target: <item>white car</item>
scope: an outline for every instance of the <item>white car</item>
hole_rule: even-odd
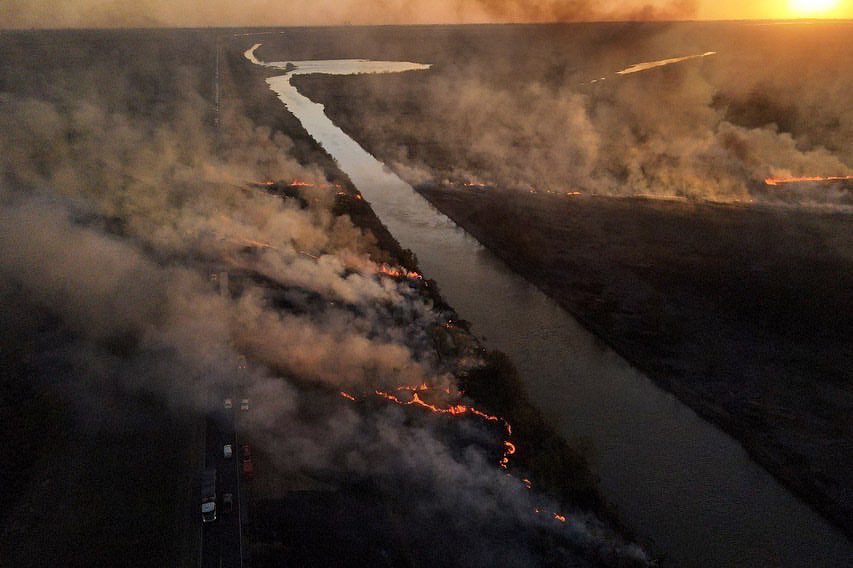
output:
[[[224,446],[223,451],[224,458],[228,459],[232,457],[233,453],[231,444],[228,444]]]
[[[231,398],[226,398],[224,401],[224,408],[226,409],[230,409],[233,407],[233,403]]]
[[[240,408],[243,411],[248,411],[249,409],[249,399],[244,397],[241,401]]]

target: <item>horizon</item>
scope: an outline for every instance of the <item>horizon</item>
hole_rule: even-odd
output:
[[[110,25],[97,26],[15,27],[0,27],[0,32],[64,31],[167,30],[247,30],[347,28],[435,27],[511,26],[563,26],[591,24],[768,24],[784,25],[797,24],[838,24],[853,23],[853,16],[842,18],[736,19],[683,19],[661,20],[594,20],[572,21],[524,21],[502,22],[487,21],[477,22],[426,22],[404,23],[357,23],[311,24],[249,25],[140,25],[136,26]]]
[[[365,2],[320,0],[308,7],[265,0],[251,0],[238,6],[218,0],[202,3],[186,0],[171,2],[160,0],[116,1],[109,3],[92,0],[74,0],[55,6],[13,0],[0,4],[0,30],[49,29],[92,29],[213,28],[387,26],[592,23],[659,22],[843,22],[853,20],[853,3],[849,0],[760,0],[744,5],[733,0],[712,1],[708,0],[609,0],[604,2],[549,0],[522,2],[518,0],[437,0],[429,4],[415,0],[369,0]]]

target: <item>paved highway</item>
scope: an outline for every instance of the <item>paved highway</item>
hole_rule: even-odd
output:
[[[205,468],[216,468],[218,473],[217,486],[217,521],[202,524],[200,510],[198,516],[201,527],[201,543],[200,564],[201,568],[242,568],[242,538],[239,463],[239,451],[234,424],[234,409],[222,409],[206,417]],[[223,510],[223,496],[226,492],[233,494],[233,508],[230,513]],[[225,458],[223,449],[226,444],[231,444],[233,452],[231,458]]]

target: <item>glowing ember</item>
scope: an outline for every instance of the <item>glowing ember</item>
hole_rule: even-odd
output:
[[[789,183],[812,182],[822,182],[845,181],[853,180],[853,176],[831,176],[827,177],[817,176],[808,176],[806,177],[791,177],[783,178],[769,177],[764,180],[765,184],[769,186],[776,186]]]
[[[544,511],[538,508],[534,508],[534,512],[537,514],[545,514],[550,516],[561,523],[567,523],[567,518],[566,516],[556,512],[552,512]]]
[[[294,178],[288,185],[292,187],[315,187],[315,184],[298,179]]]
[[[343,391],[340,391],[340,395],[345,398],[352,401],[356,401],[356,398],[353,396]]]

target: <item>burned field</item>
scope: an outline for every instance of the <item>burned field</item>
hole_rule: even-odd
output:
[[[256,565],[278,565],[285,559],[320,565],[405,565],[423,562],[465,565],[631,565],[644,563],[644,554],[622,537],[581,452],[567,446],[527,402],[511,364],[501,354],[484,352],[431,282],[420,275],[415,257],[399,247],[344,176],[264,89],[244,86],[263,77],[235,63],[240,55],[218,31],[16,32],[0,36],[6,59],[0,75],[0,201],[3,314],[2,434],[14,441],[15,455],[1,473],[14,494],[1,516],[0,556],[18,565],[195,565],[198,560],[198,473],[202,466],[204,417],[237,391],[254,401],[240,428],[258,453],[259,474],[251,484],[246,548]],[[362,556],[347,554],[369,540]],[[217,97],[217,51],[221,58]]]
[[[293,83],[309,98],[323,104],[334,122],[501,258],[561,304],[581,322],[666,389],[737,438],[757,461],[850,535],[851,367],[850,289],[851,285],[850,142],[853,131],[844,101],[853,54],[844,38],[850,23],[756,29],[725,24],[560,26],[529,29],[483,28],[463,37],[449,29],[438,43],[386,32],[382,57],[435,64],[416,81],[403,76],[297,77]],[[616,73],[638,62],[715,51],[715,55],[630,76]],[[793,84],[782,69],[802,69],[805,75]],[[337,48],[330,36],[323,57]]]
[[[849,289],[853,272],[848,214],[814,213],[723,205],[686,204],[601,197],[571,197],[491,192],[457,188],[427,190],[425,194],[459,223],[578,318],[585,325],[660,384],[741,441],[755,459],[843,527],[850,516],[844,488],[850,486],[849,370],[853,364],[850,350]]]

